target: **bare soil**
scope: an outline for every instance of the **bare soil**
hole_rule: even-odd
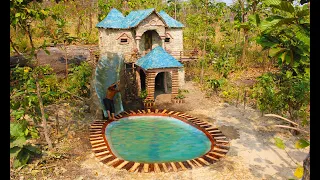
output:
[[[107,166],[98,161],[91,150],[89,139],[89,125],[94,120],[93,116],[86,114],[81,118],[78,119],[78,124],[72,124],[67,131],[59,132],[66,135],[55,141],[55,148],[54,153],[45,156],[34,160],[28,165],[20,170],[11,170],[11,179],[41,179],[88,180],[97,179],[101,180],[118,179],[136,179],[140,180],[151,179],[163,180],[172,179],[191,179],[203,180],[222,179],[252,180],[259,179],[285,179],[294,178],[293,174],[298,162],[301,166],[310,149],[308,148],[302,150],[294,148],[294,144],[297,137],[293,137],[288,131],[281,129],[276,129],[269,126],[273,124],[279,123],[279,121],[261,116],[260,112],[249,107],[244,108],[241,104],[237,107],[224,102],[217,97],[205,98],[205,93],[201,92],[197,86],[191,82],[187,82],[183,88],[190,92],[185,94],[185,103],[179,104],[171,104],[169,94],[161,94],[156,97],[156,108],[173,110],[190,114],[203,120],[217,125],[225,135],[229,138],[231,145],[226,157],[223,158],[218,162],[210,166],[184,171],[168,173],[130,173],[125,170],[118,170],[112,167]],[[62,122],[66,122],[73,117],[69,114],[68,116],[68,108],[73,109],[68,105],[64,106],[56,106],[56,112],[60,112],[59,116]],[[286,146],[285,150],[276,147],[273,138],[276,137],[282,138]]]

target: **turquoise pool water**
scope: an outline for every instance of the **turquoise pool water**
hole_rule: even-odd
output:
[[[171,117],[153,116],[132,116],[134,117],[123,118],[118,121],[110,123],[106,128],[106,135],[112,152],[117,156],[125,160],[130,161],[146,163],[153,163],[172,162],[183,161],[196,158],[210,151],[211,143],[207,136],[203,132],[188,124]]]

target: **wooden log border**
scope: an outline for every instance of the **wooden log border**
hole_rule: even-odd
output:
[[[90,127],[90,140],[94,154],[101,162],[109,166],[112,166],[117,169],[124,169],[130,172],[141,172],[148,173],[152,172],[156,173],[161,172],[175,172],[195,168],[206,166],[210,165],[218,161],[226,155],[230,147],[229,141],[217,127],[209,123],[203,121],[195,117],[193,117],[185,113],[172,111],[165,109],[146,109],[148,110],[124,111],[116,116],[114,122],[126,117],[133,116],[161,116],[172,117],[182,121],[204,132],[211,142],[211,147],[209,151],[205,154],[197,158],[179,162],[151,163],[143,163],[128,161],[115,156],[110,147],[106,138],[105,132],[106,126],[114,121],[96,120],[92,123]]]

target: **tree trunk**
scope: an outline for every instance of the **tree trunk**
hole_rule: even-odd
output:
[[[67,50],[65,45],[62,46],[64,46],[65,54],[65,64],[66,72],[65,70],[66,81],[68,84],[68,55]]]
[[[15,52],[19,55],[21,55],[21,54],[16,48],[16,47],[13,42],[10,36],[10,41],[11,45]]]
[[[76,32],[76,33],[78,37],[80,33],[81,19],[81,14],[78,18],[78,22]]]
[[[26,31],[28,35],[29,41],[30,39],[30,44],[33,50],[34,49],[35,49],[32,38],[30,27],[30,25],[27,25],[27,27]]]
[[[92,29],[92,13],[90,10],[89,19],[89,37],[91,35]]]
[[[208,19],[208,13],[207,9],[208,11],[207,5],[208,7],[208,0],[206,0],[205,12],[206,22],[204,38],[206,39],[204,39],[203,54],[203,58],[205,58],[206,54],[206,47],[207,35]],[[200,83],[203,84],[204,68],[204,63],[205,59],[203,59],[201,65],[201,72],[200,79]]]
[[[204,64],[203,66],[204,62],[203,61],[205,60],[202,60],[201,65],[201,70],[200,79],[200,83],[203,84],[203,80],[204,70]]]
[[[244,43],[242,53],[241,60],[241,64],[242,66],[245,61],[246,55],[247,46],[248,44],[247,29],[244,29],[243,27],[244,37]],[[241,7],[241,11],[242,15],[241,14],[242,19],[242,23],[246,22],[245,17],[246,19],[246,15],[244,5],[244,1],[240,0],[238,0],[239,3]]]
[[[302,180],[310,180],[310,150],[307,156],[303,162],[304,171],[302,172],[304,172],[303,175]]]
[[[242,53],[241,60],[241,64],[242,66],[245,62],[246,57],[246,53],[248,45],[248,36],[247,31],[248,30],[244,29],[244,43]]]
[[[39,83],[37,77],[35,77],[36,83],[36,88],[37,96],[39,100],[39,104],[41,112],[42,126],[44,130],[44,134],[46,141],[48,144],[49,149],[52,149],[52,143],[49,137],[47,126],[47,124],[45,116],[43,103],[42,98],[40,92],[41,91],[40,88]]]
[[[175,9],[174,17],[176,20],[176,0],[175,1],[175,6],[174,11]]]

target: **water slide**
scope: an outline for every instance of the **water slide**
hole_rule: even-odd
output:
[[[123,56],[120,54],[112,53],[109,53],[102,55],[96,67],[95,74],[94,84],[97,95],[100,102],[100,106],[103,111],[104,116],[108,118],[108,116],[107,112],[103,103],[103,99],[105,98],[107,89],[110,85],[120,80],[120,75],[121,67],[123,67],[124,61]],[[114,98],[115,111],[115,115],[116,115],[124,111],[121,99],[121,94],[117,93]],[[120,88],[121,86],[121,82],[120,82]]]

